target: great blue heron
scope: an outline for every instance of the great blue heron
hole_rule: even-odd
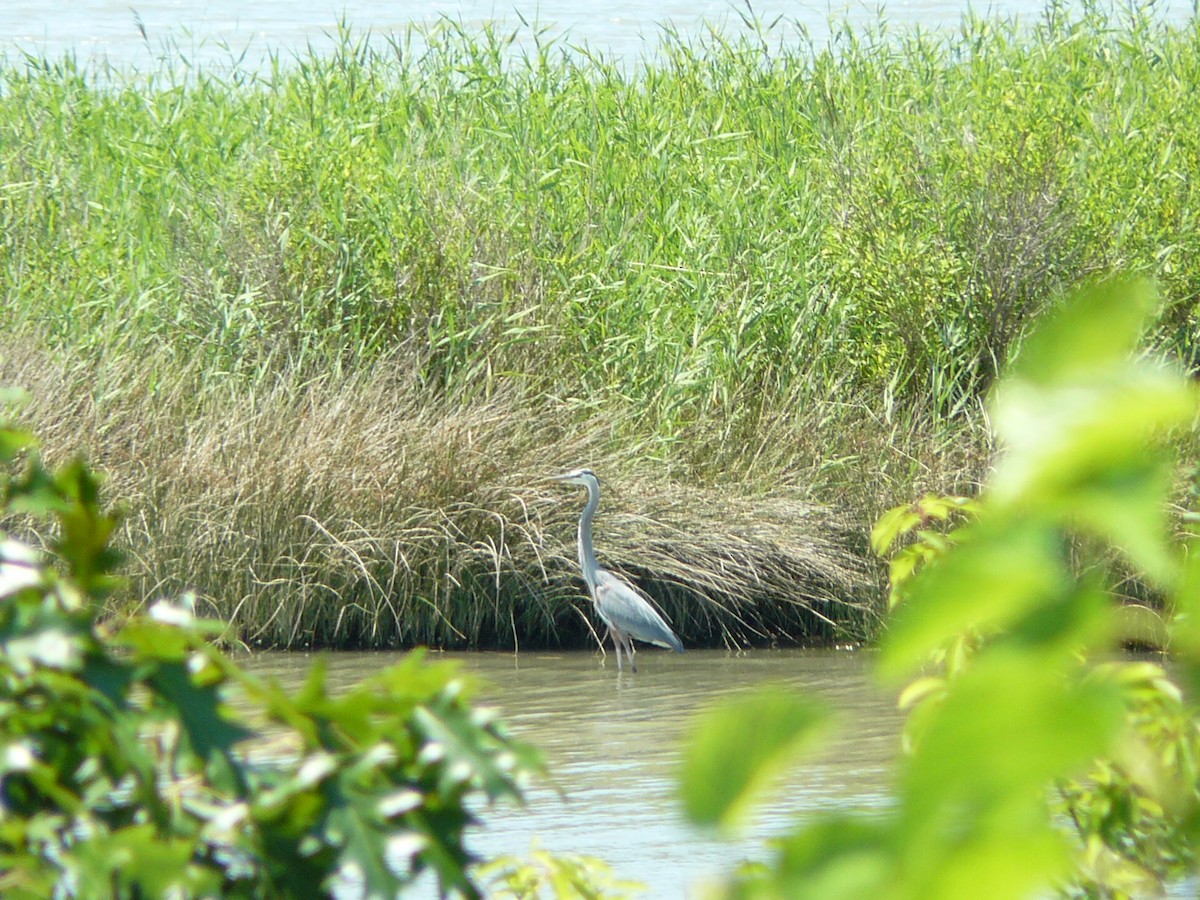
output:
[[[631,668],[635,673],[633,638],[684,653],[683,645],[660,615],[635,588],[621,577],[598,566],[594,553],[592,539],[592,521],[599,504],[600,495],[598,479],[590,469],[580,469],[555,477],[557,481],[587,487],[588,500],[580,519],[578,533],[578,549],[580,565],[597,613],[606,626],[615,646],[619,672],[622,666],[622,648],[628,656]]]

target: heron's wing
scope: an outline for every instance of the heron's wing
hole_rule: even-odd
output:
[[[598,612],[605,621],[619,630],[639,640],[683,652],[683,646],[662,617],[632,585],[620,577],[606,570],[600,570],[597,575],[595,590],[595,602]]]

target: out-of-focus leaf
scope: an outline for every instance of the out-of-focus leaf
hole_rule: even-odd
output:
[[[818,820],[812,827],[785,838],[780,842],[776,878],[770,895],[807,900],[848,900],[885,895],[895,877],[894,864],[885,823],[835,814]],[[736,891],[734,896],[742,896],[744,891]]]
[[[1074,678],[1046,665],[1039,653],[996,651],[982,656],[954,682],[904,771],[901,790],[905,800],[904,814],[915,824],[938,815],[938,806],[972,800],[993,802],[1009,797],[1021,803],[1036,797],[1051,778],[1069,775],[1112,748],[1124,724],[1120,692],[1114,685]],[[1012,735],[1022,735],[1019,743],[1011,742]]]
[[[1115,380],[1047,390],[1019,382],[1008,385],[998,391],[993,414],[994,425],[1007,448],[989,485],[989,502],[994,505],[1029,501],[1046,489],[1075,484],[1105,470],[1111,464],[1125,465],[1144,456],[1151,435],[1188,423],[1196,408],[1196,391],[1184,379],[1166,370],[1144,366],[1130,369]]]
[[[31,547],[17,540],[0,536],[0,599],[6,598],[23,590],[41,587],[46,581],[40,554]]]
[[[92,653],[87,659],[81,674],[84,681],[108,700],[114,707],[119,709],[125,705],[128,692],[135,679],[135,673],[131,667],[115,660]]]
[[[952,842],[919,876],[907,878],[910,895],[925,900],[962,900],[965,896],[977,900],[1004,900],[1040,896],[1047,885],[1058,882],[1070,872],[1070,852],[1064,836],[1034,819],[1026,829],[1015,824],[1003,833],[980,833]]]
[[[1081,291],[1043,320],[1029,337],[1008,373],[1009,377],[1044,385],[1057,385],[1072,381],[1086,380],[1091,374],[1120,364],[1133,353],[1159,303],[1158,293],[1153,283],[1145,279],[1116,279]]]
[[[114,643],[130,652],[133,658],[143,661],[166,662],[181,662],[186,660],[196,643],[196,636],[182,629],[168,626],[143,618],[138,618],[127,623],[115,637]]]
[[[918,501],[917,507],[926,521],[944,521],[948,520],[957,513],[973,515],[979,511],[979,502],[972,498],[951,495],[933,494],[927,494]]]
[[[885,638],[878,671],[886,679],[896,679],[907,675],[925,663],[929,655],[966,631],[1008,626],[1053,592],[1064,588],[1067,583],[1060,559],[1060,540],[1053,530],[1030,523],[1025,527],[1013,528],[982,525],[968,526],[962,542],[954,552],[929,564],[911,585],[907,601],[899,606]]]
[[[52,474],[43,468],[35,459],[28,468],[24,476],[11,485],[8,506],[13,512],[40,515],[61,513],[71,509],[71,503]]]
[[[207,762],[217,754],[228,758],[234,745],[252,733],[238,722],[234,721],[226,710],[217,688],[213,686],[199,688],[192,684],[186,666],[179,662],[160,665],[148,680],[149,684],[174,706],[176,714],[194,752]]]
[[[1107,651],[1112,645],[1113,623],[1113,603],[1099,578],[1088,578],[1073,586],[1066,592],[1050,597],[1013,623],[1005,634],[996,637],[993,643],[1015,645],[1043,653],[1047,665],[1060,664],[1071,658],[1093,650]]]
[[[454,890],[469,898],[480,897],[479,893],[467,876],[466,869],[471,860],[462,842],[462,832],[471,818],[459,805],[449,805],[440,809],[427,808],[407,814],[405,820],[415,834],[406,842],[416,850],[412,865],[415,872],[431,869],[436,874],[441,892],[448,895]]]
[[[751,693],[730,697],[702,714],[693,728],[682,765],[681,786],[685,812],[697,824],[731,828],[743,818],[765,788],[814,744],[827,720],[826,713],[810,701],[782,688],[765,688]]]
[[[870,541],[873,552],[880,556],[885,555],[897,538],[922,522],[922,516],[915,511],[912,504],[895,507],[883,514],[877,521],[871,532]]]
[[[502,753],[489,734],[475,726],[461,709],[448,706],[431,705],[417,708],[413,715],[413,723],[423,737],[426,747],[437,744],[443,752],[439,760],[439,787],[446,791],[452,791],[464,785],[478,786],[492,800],[517,794],[512,780],[516,759],[510,753]]]
[[[360,897],[387,900],[398,895],[402,882],[389,867],[386,856],[386,832],[383,821],[376,810],[377,803],[373,796],[365,796],[339,779],[338,786],[328,818],[328,828],[335,846],[339,848],[337,855],[340,876],[351,876]]]
[[[110,544],[110,538],[118,522],[117,518],[104,512],[99,506],[99,480],[81,460],[76,460],[58,473],[57,482],[63,494],[72,503],[58,513],[61,533],[54,547],[68,564],[72,576],[83,589],[96,598],[103,598],[115,588],[120,581],[112,574],[120,561],[120,555]]]
[[[947,686],[946,678],[938,676],[925,676],[915,680],[902,691],[897,701],[897,706],[901,709],[907,709],[922,702],[928,697],[943,694]]]
[[[1107,472],[1078,485],[1070,497],[1059,501],[1064,519],[1075,522],[1082,528],[1106,539],[1119,548],[1148,576],[1161,585],[1172,584],[1178,574],[1178,558],[1170,543],[1168,517],[1164,499],[1169,493],[1173,480],[1173,467],[1168,460],[1150,458],[1121,467],[1114,466]]]
[[[0,427],[0,462],[8,462],[15,459],[17,455],[23,451],[35,448],[37,444],[36,439],[32,433],[28,431],[4,427]],[[0,404],[5,403],[4,397],[0,395]]]
[[[1150,435],[1190,422],[1198,407],[1195,389],[1175,374],[1143,367],[1132,371],[1118,386],[1091,384],[1048,392],[1016,384],[999,393],[994,419],[1009,448],[999,463],[990,486],[989,499],[997,513],[1037,505],[1052,511],[1069,527],[1085,527],[1121,545],[1132,559],[1160,581],[1170,581],[1175,565],[1164,547],[1163,497],[1172,475],[1168,461],[1149,450]]]
[[[889,580],[892,585],[900,585],[907,581],[913,574],[921,563],[928,561],[933,555],[928,548],[917,545],[912,545],[894,554],[889,564]]]
[[[174,894],[188,895],[202,883],[190,865],[194,847],[191,841],[183,839],[165,839],[149,824],[126,827],[108,834],[96,835],[76,848],[74,855],[82,896],[110,896],[115,883],[125,886],[120,895],[164,897]]]
[[[1045,801],[1046,786],[1054,779],[1081,773],[1095,758],[1115,749],[1125,728],[1120,692],[1112,685],[1072,675],[1069,664],[1050,666],[1040,653],[998,647],[980,655],[950,686],[935,715],[923,717],[923,730],[914,752],[901,768],[899,820],[896,827],[908,895],[949,900],[963,896],[995,898],[1030,896],[1068,875],[1070,859],[1068,843],[1051,819]]]

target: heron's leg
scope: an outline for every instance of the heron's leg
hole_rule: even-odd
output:
[[[622,671],[622,656],[621,633],[609,625],[606,632],[606,639],[611,638],[617,658],[618,671]]]
[[[622,631],[610,625],[609,632],[612,636],[618,662],[618,671],[622,671],[622,649],[628,650],[626,642],[628,639]],[[632,666],[632,656],[629,657]]]
[[[626,654],[630,662],[632,672],[636,672],[636,665],[634,659],[635,650],[633,640],[631,636],[627,634],[622,635],[624,641]]]
[[[607,656],[607,651],[605,650],[604,641],[611,639],[617,655],[618,671],[621,667],[621,655],[618,634],[612,626],[608,625],[606,628],[605,638],[601,642],[601,648]]]

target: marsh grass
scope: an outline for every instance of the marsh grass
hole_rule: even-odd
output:
[[[990,452],[979,401],[1033,318],[1068,286],[1115,267],[1154,272],[1168,301],[1155,336],[1160,348],[1193,365],[1200,278],[1194,173],[1200,169],[1200,105],[1179,102],[1200,78],[1196,24],[1164,25],[1150,9],[1115,16],[1091,8],[1071,19],[1054,5],[1029,26],[968,17],[957,34],[839,30],[827,49],[777,39],[768,27],[745,39],[664,37],[660,54],[634,71],[542,39],[517,53],[514,35],[444,23],[428,34],[370,43],[346,29],[332,53],[274,60],[263,70],[200,71],[171,58],[144,74],[86,71],[71,59],[9,61],[0,70],[0,283],[5,309],[0,381],[24,383],[36,398],[27,412],[54,454],[81,447],[111,474],[113,495],[130,498],[126,537],[137,595],[197,586],[245,640],[267,644],[550,643],[584,638],[570,547],[579,499],[548,491],[542,478],[563,468],[591,464],[608,485],[600,526],[601,555],[649,589],[693,643],[868,633],[875,615],[863,534],[875,513],[924,490],[965,491],[984,474]]]
[[[691,644],[863,638],[874,625],[875,607],[857,528],[842,515],[786,492],[750,499],[719,488],[682,488],[652,475],[639,447],[613,445],[611,423],[559,424],[546,402],[505,392],[479,403],[429,402],[412,365],[392,358],[348,380],[283,376],[263,395],[208,393],[199,411],[186,384],[147,396],[136,369],[109,366],[54,372],[44,354],[5,350],[5,380],[25,382],[36,398],[26,414],[41,425],[47,446],[87,448],[112,476],[109,492],[128,500],[124,545],[133,551],[131,596],[148,598],[194,588],[246,643],[276,646],[335,645],[536,646],[583,643],[589,630],[573,543],[581,498],[549,481],[565,460],[590,460],[608,479],[599,532],[604,563],[630,576],[653,596]],[[95,384],[106,384],[102,410],[82,398]]]

